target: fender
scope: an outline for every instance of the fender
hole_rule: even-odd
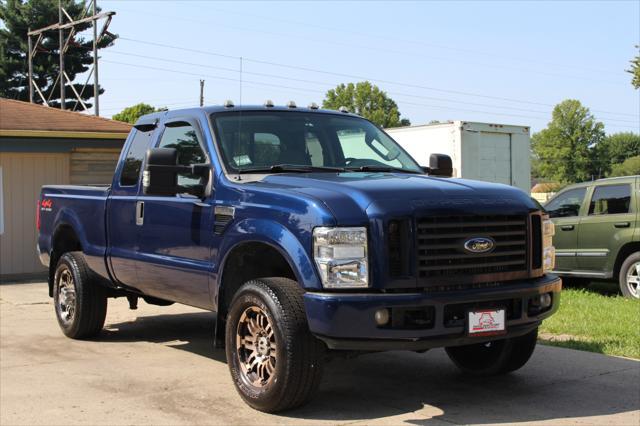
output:
[[[68,206],[63,206],[57,213],[54,221],[57,225],[52,234],[50,247],[50,253],[53,249],[53,237],[61,226],[68,226],[73,230],[79,241],[86,261],[90,268],[96,273],[104,278],[109,278],[105,262],[106,246],[104,239],[104,230],[102,230],[103,241],[90,241],[87,235],[85,227],[75,211]]]
[[[217,310],[219,293],[223,274],[228,255],[239,245],[250,242],[263,243],[270,246],[279,252],[288,263],[295,275],[297,280],[303,288],[319,290],[323,288],[313,263],[303,245],[287,227],[277,221],[262,219],[244,219],[234,225],[224,233],[224,239],[219,250],[219,256],[222,260],[213,271],[212,289],[211,293]],[[309,242],[311,238],[309,233]]]

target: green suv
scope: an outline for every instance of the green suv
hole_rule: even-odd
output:
[[[640,298],[640,233],[638,229],[638,217],[640,210],[640,198],[639,194],[640,176],[610,178],[568,186],[558,193],[544,206],[555,225],[555,234],[553,241],[556,251],[554,273],[569,279],[617,279],[622,293],[626,297]]]

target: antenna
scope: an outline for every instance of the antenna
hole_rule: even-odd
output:
[[[97,0],[91,0],[79,19],[73,19],[62,5],[62,0],[58,0],[59,17],[58,22],[36,30],[28,30],[28,61],[29,101],[34,104],[34,90],[38,94],[44,105],[48,106],[54,89],[46,99],[42,91],[34,80],[33,75],[33,58],[37,53],[43,38],[43,34],[48,31],[58,30],[59,36],[59,72],[53,84],[55,87],[59,82],[61,109],[66,109],[65,84],[69,85],[76,99],[73,109],[80,103],[86,112],[88,108],[82,100],[82,96],[92,75],[94,79],[94,115],[99,116],[99,91],[98,58],[97,52],[99,43],[106,34],[114,38],[116,37],[108,31],[112,18],[117,13],[113,11],[97,13]],[[80,92],[77,91],[65,70],[65,55],[72,41],[72,37],[76,34],[76,26],[89,22],[93,22],[93,63],[86,80]],[[105,19],[102,29],[98,32],[98,23],[100,19]],[[68,28],[69,33],[65,40],[65,32]],[[87,16],[91,9],[91,16]],[[35,38],[35,43],[31,38]]]
[[[199,103],[200,107],[203,107],[204,105],[204,88],[205,80],[200,79],[200,96]]]

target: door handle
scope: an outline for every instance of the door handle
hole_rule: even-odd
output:
[[[573,225],[562,225],[560,226],[561,230],[565,231],[569,231],[574,230],[575,226]]]
[[[617,222],[619,223],[615,223],[614,226],[616,228],[626,228],[630,227],[630,222]]]
[[[137,201],[136,204],[136,225],[138,226],[142,226],[144,222],[144,201]]]

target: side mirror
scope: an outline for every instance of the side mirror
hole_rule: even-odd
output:
[[[177,165],[178,154],[176,149],[172,148],[152,148],[147,151],[145,169],[143,173],[143,193],[146,195],[157,195],[174,196],[179,192],[178,183],[178,174],[185,167]]]
[[[423,170],[428,174],[433,176],[446,177],[452,177],[453,173],[452,160],[448,155],[442,154],[430,154],[429,167],[423,167]]]

